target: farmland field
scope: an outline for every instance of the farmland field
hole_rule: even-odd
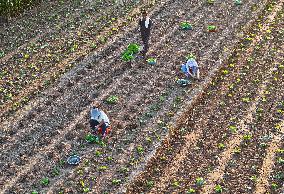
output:
[[[225,193],[284,194],[284,7],[284,0],[243,0],[240,5],[234,2],[217,0],[213,2],[196,0],[158,0],[150,2],[132,1],[122,6],[109,1],[47,1],[12,19],[6,27],[0,29],[0,95],[0,194],[45,193],[51,194],[92,193],[98,194],[117,193]],[[154,23],[151,34],[150,47],[147,57],[157,59],[157,64],[150,65],[142,59],[137,57],[130,62],[123,61],[120,56],[130,43],[142,44],[138,27],[141,9],[146,9]],[[93,99],[100,102],[111,118],[113,131],[105,142],[91,144],[84,139],[90,134],[89,119],[90,107]],[[201,79],[185,87],[179,86],[176,81],[181,76],[179,72],[180,66],[189,54],[194,54],[200,67]],[[82,158],[77,166],[68,165],[65,160],[74,153]],[[187,31],[180,29],[180,23],[188,20],[193,29]],[[218,29],[214,32],[208,31],[208,25],[215,25]],[[114,102],[110,103],[109,97],[114,97]]]

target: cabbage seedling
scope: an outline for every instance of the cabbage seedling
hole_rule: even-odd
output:
[[[48,178],[44,178],[41,180],[41,184],[44,186],[47,186],[49,183],[49,179]]]
[[[111,96],[109,96],[106,100],[107,103],[110,104],[116,104],[118,101],[118,97],[113,95]]]
[[[180,26],[182,30],[192,30],[192,25],[188,22],[181,22]]]
[[[221,186],[220,185],[216,185],[214,188],[215,192],[220,193],[222,193],[223,190]]]
[[[207,28],[209,32],[216,32],[217,28],[217,27],[213,25],[209,25]]]
[[[201,177],[200,177],[196,179],[196,185],[200,187],[201,186],[205,184],[205,180]]]

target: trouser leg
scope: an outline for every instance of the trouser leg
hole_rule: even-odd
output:
[[[96,130],[96,126],[99,125],[99,122],[95,120],[91,119],[90,121],[90,125],[92,130]]]
[[[149,45],[149,35],[142,35],[142,39],[144,47],[143,50],[143,54],[146,54],[148,51],[149,47],[148,43]]]
[[[102,134],[103,136],[106,132],[107,127],[105,123],[101,126],[102,130]]]

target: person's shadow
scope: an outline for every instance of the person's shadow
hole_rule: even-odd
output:
[[[0,16],[0,26],[3,26],[8,25],[8,18],[3,16]]]

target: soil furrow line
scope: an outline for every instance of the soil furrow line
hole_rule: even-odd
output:
[[[269,185],[268,179],[271,174],[273,167],[274,164],[272,159],[275,158],[275,151],[279,148],[280,143],[283,139],[284,129],[284,121],[280,124],[281,128],[279,132],[279,135],[276,135],[273,139],[268,148],[267,153],[262,165],[260,172],[260,176],[259,180],[256,185],[256,188],[254,192],[256,194],[262,194],[266,193],[267,189]]]

